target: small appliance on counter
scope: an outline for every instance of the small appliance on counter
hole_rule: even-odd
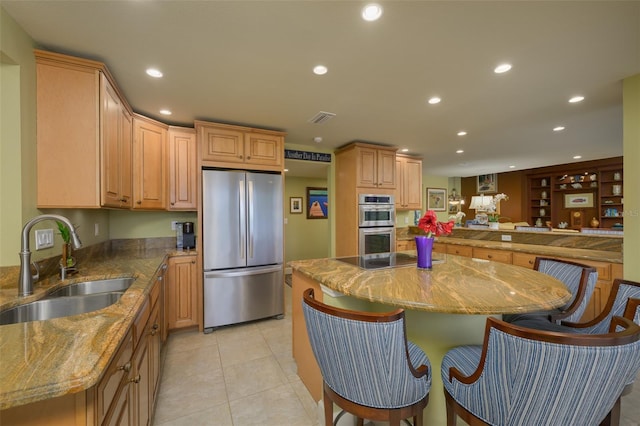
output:
[[[188,249],[195,249],[194,223],[192,222],[184,222],[182,225],[182,244],[183,248]]]

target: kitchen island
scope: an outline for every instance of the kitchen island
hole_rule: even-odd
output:
[[[355,310],[383,312],[399,307],[405,309],[407,334],[408,338],[422,348],[429,358],[433,368],[430,401],[425,411],[425,424],[446,424],[444,397],[440,372],[441,359],[448,350],[458,345],[482,343],[487,316],[511,313],[520,313],[551,309],[564,305],[570,298],[570,293],[560,281],[541,273],[522,267],[453,255],[434,253],[435,262],[431,271],[418,269],[415,265],[373,270],[366,270],[337,259],[316,259],[290,262],[293,272],[292,292],[293,332],[293,354],[298,367],[298,374],[316,401],[321,399],[322,379],[309,344],[301,306],[303,290],[311,287],[315,289],[317,298],[330,305]]]

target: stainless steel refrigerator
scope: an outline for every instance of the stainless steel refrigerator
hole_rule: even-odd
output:
[[[269,317],[282,317],[284,313],[283,238],[283,183],[281,174],[204,169],[202,173],[203,226],[204,322],[205,333],[216,327]]]

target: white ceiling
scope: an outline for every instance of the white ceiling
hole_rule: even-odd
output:
[[[622,155],[622,79],[640,73],[640,2],[636,1],[492,1],[383,1],[384,13],[378,22],[364,22],[360,17],[361,1],[159,1],[149,0],[97,1],[2,0],[2,7],[45,49],[105,61],[135,111],[173,124],[192,125],[194,119],[250,125],[287,131],[286,142],[318,149],[313,137],[322,136],[324,149],[337,147],[354,140],[394,145],[423,156],[425,174],[448,176],[464,176],[521,169]],[[307,121],[321,110],[336,113],[336,117],[318,126]],[[152,80],[143,73],[149,65],[160,68],[166,77]],[[514,64],[511,72],[501,75],[493,74],[493,67],[504,61]],[[330,71],[322,77],[310,72],[316,64],[326,65]],[[581,104],[568,104],[568,99],[577,93],[586,97]],[[438,105],[427,105],[426,100],[436,94],[444,100]],[[162,107],[174,111],[169,120],[158,113]],[[551,131],[557,124],[567,127],[562,133]],[[455,136],[462,129],[469,133],[464,137]]]

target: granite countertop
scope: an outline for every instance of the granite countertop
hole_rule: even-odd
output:
[[[623,256],[621,250],[621,237],[616,237],[573,234],[568,235],[564,234],[550,235],[552,233],[539,233],[519,231],[495,231],[491,230],[477,231],[455,228],[452,236],[436,237],[436,242],[454,245],[460,245],[481,248],[503,250],[545,256],[560,257],[581,260],[586,260],[616,263],[623,263]],[[396,239],[402,241],[413,240],[416,235],[408,233],[408,228],[401,228],[396,235]],[[496,241],[502,234],[507,234],[514,238],[513,242]]]
[[[75,282],[99,279],[123,277],[133,277],[137,279],[116,304],[94,312],[44,321],[38,321],[0,326],[0,351],[2,359],[0,371],[0,410],[85,390],[96,385],[136,317],[155,281],[155,275],[168,256],[177,256],[196,253],[166,249],[153,248],[148,250],[109,250],[89,259],[78,261],[79,273],[62,282],[56,276],[36,283],[33,296],[17,298],[17,272],[10,269],[0,277],[0,309],[39,299],[52,290]]]
[[[318,259],[291,261],[290,264],[294,271],[294,281],[298,272],[332,290],[362,299],[408,309],[442,313],[487,315],[494,314],[521,313],[552,309],[564,305],[570,298],[570,293],[561,281],[536,271],[516,266],[447,254],[434,253],[434,265],[431,271],[419,269],[414,265],[374,270],[365,270],[337,259]]]

